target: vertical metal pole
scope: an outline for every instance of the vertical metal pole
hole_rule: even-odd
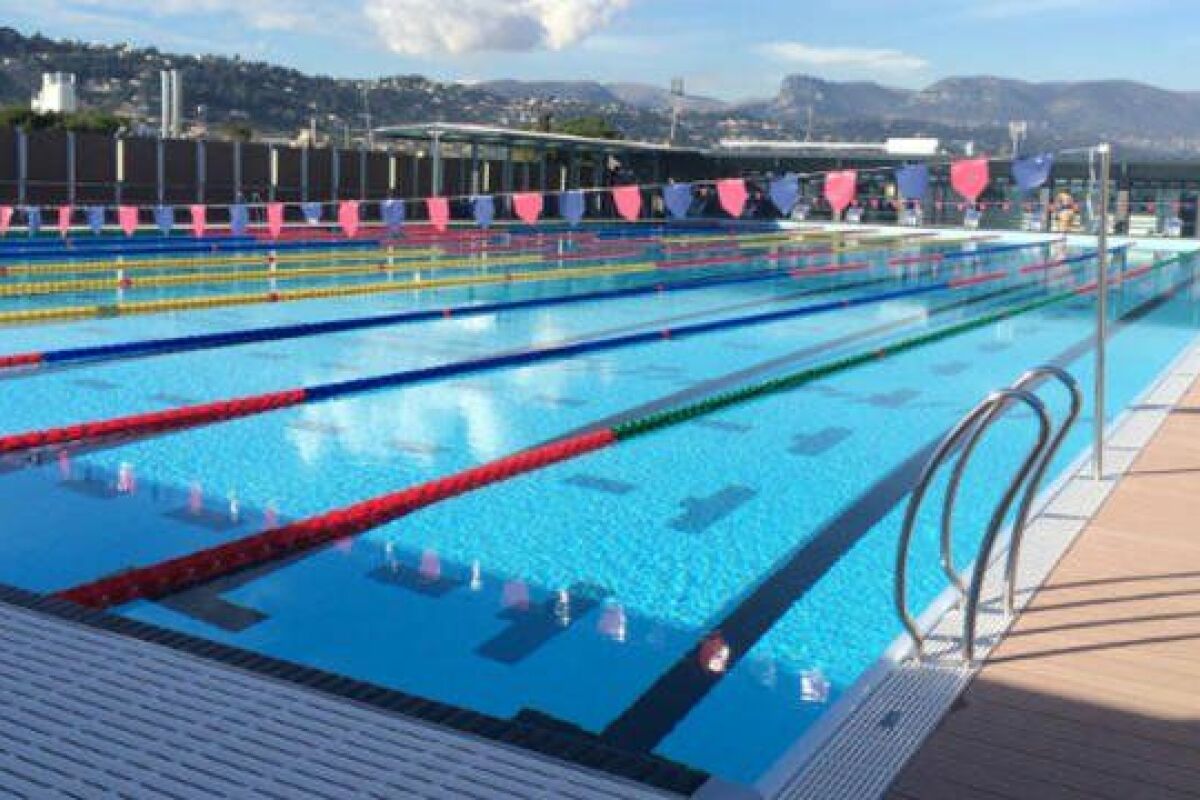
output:
[[[114,203],[121,206],[123,198],[123,186],[125,178],[125,152],[124,141],[121,137],[114,138],[115,162]]]
[[[441,197],[444,191],[443,182],[443,164],[442,159],[441,136],[440,131],[434,131],[430,145],[431,161],[431,196],[437,197]]]
[[[236,140],[233,144],[233,193],[235,202],[240,202],[243,200],[242,181],[242,143]]]
[[[17,170],[17,204],[21,206],[25,205],[27,201],[28,167],[28,134],[23,128],[16,128]]]
[[[310,146],[306,144],[301,150],[301,159],[300,163],[301,173],[301,198],[302,202],[309,202],[309,160],[311,151]]]
[[[196,146],[195,158],[196,166],[196,202],[202,204],[206,202],[207,160],[205,141],[204,139],[196,139]]]
[[[165,205],[165,141],[161,138],[156,140],[156,184],[157,201],[159,205]]]
[[[276,201],[279,181],[279,152],[275,145],[271,145],[269,151],[269,179],[268,198],[270,202]]]
[[[1097,297],[1095,390],[1094,405],[1094,473],[1096,481],[1104,478],[1104,454],[1105,432],[1107,311],[1108,234],[1111,163],[1111,147],[1105,143],[1095,148],[1100,160],[1099,228],[1097,234],[1098,259]]]
[[[359,200],[366,200],[368,193],[368,171],[369,167],[368,152],[364,145],[359,152]]]
[[[76,136],[75,132],[67,132],[66,137],[67,163],[67,174],[68,188],[66,201],[68,205],[75,206],[77,198],[77,169],[76,146]]]
[[[330,198],[332,203],[336,204],[339,198],[340,192],[340,156],[338,147],[330,147],[331,167],[331,193]]]

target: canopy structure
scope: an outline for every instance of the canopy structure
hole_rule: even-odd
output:
[[[559,191],[580,186],[580,164],[585,161],[601,167],[603,173],[617,172],[634,161],[649,169],[656,181],[662,177],[667,156],[702,157],[706,151],[641,141],[596,138],[468,123],[431,122],[380,127],[372,131],[376,141],[407,142],[429,156],[433,186],[445,186],[443,170],[447,148],[458,148],[470,156],[471,166],[468,178],[460,188],[465,192],[476,193],[486,191],[491,182],[484,177],[486,151],[498,152],[501,165],[499,190],[506,193],[521,190]],[[563,169],[557,180],[551,180],[546,159],[552,154]]]

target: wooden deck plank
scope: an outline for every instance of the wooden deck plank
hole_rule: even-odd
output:
[[[1200,798],[1200,412],[1200,381],[1193,386],[1035,597],[959,702],[893,784],[889,796],[898,800],[936,800],[943,797],[1084,798]]]

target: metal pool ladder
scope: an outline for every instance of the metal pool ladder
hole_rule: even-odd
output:
[[[940,521],[940,559],[942,569],[965,608],[963,615],[963,662],[974,664],[977,619],[985,575],[1005,520],[1019,494],[1021,498],[1011,533],[1003,584],[1003,600],[1006,617],[1013,613],[1020,548],[1033,504],[1046,471],[1080,413],[1084,396],[1073,376],[1057,366],[1044,365],[1026,372],[1010,387],[992,392],[963,418],[939,444],[920,475],[907,507],[898,548],[894,594],[895,609],[914,644],[917,659],[924,658],[925,637],[907,606],[907,578],[909,553],[917,517],[934,477],[956,452],[960,453],[948,483]],[[990,427],[1014,405],[1024,405],[1034,413],[1038,423],[1037,437],[992,514],[973,567],[970,583],[954,567],[952,548],[954,507],[965,470],[978,444]],[[1069,410],[1055,431],[1044,402],[1034,393],[1038,386],[1053,378],[1066,388],[1070,397]]]

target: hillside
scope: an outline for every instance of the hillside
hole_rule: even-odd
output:
[[[172,67],[184,73],[186,117],[212,126],[245,121],[260,133],[292,137],[315,117],[320,130],[337,137],[364,129],[365,95],[374,125],[431,121],[459,121],[511,126],[528,125],[546,112],[559,120],[592,115],[605,117],[629,138],[662,141],[669,134],[671,97],[665,88],[633,83],[497,80],[474,84],[439,82],[415,75],[390,76],[371,81],[339,79],[236,58],[167,54],[157,50],[57,41],[0,27],[0,103],[27,104],[44,71],[69,71],[78,75],[83,105],[153,125],[158,110],[158,70]],[[734,104],[703,97],[684,97],[680,143],[711,144],[721,137],[841,139],[863,140],[922,133],[953,141],[973,140],[983,150],[996,151],[1007,147],[1007,121],[1020,118],[1030,123],[1029,146],[1053,147],[1089,144],[1107,137],[1128,152],[1161,156],[1200,155],[1200,93],[1172,92],[1134,82],[1116,81],[1032,83],[986,76],[948,78],[916,91],[867,82],[836,82],[803,75],[785,77],[775,98]]]

